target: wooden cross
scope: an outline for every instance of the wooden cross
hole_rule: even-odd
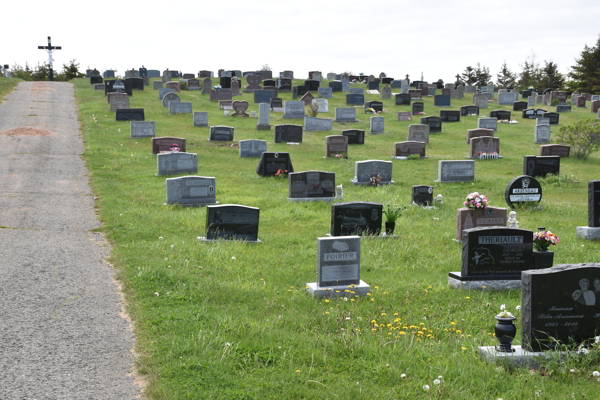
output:
[[[49,81],[53,81],[53,69],[52,62],[54,61],[52,57],[52,52],[55,50],[62,50],[61,46],[52,46],[51,42],[51,38],[52,37],[48,36],[48,45],[46,46],[38,46],[38,49],[47,50],[49,57],[49,69],[48,73]]]

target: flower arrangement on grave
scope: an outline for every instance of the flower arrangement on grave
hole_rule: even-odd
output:
[[[278,177],[284,177],[288,174],[288,170],[282,169],[278,169],[274,174],[273,176]]]
[[[426,113],[422,112],[417,112],[416,115],[423,115]]]
[[[375,174],[377,175],[372,175],[369,181],[368,186],[372,186],[376,187],[380,184],[381,180],[381,178],[379,174]]]
[[[335,157],[336,158],[340,159],[345,157],[344,156],[343,154],[336,154]]]
[[[555,246],[560,243],[559,237],[550,231],[542,231],[533,233],[533,247],[538,251],[547,251],[550,245]]]
[[[496,315],[496,317],[503,318],[512,318],[515,316],[507,310],[506,311],[506,307],[503,303],[500,308],[501,312]]]
[[[499,158],[499,154],[496,152],[492,152],[488,153],[484,152],[477,152],[476,154],[476,158],[481,160],[490,159],[497,159]]]
[[[179,144],[172,144],[170,148],[168,150],[172,152],[180,152],[181,150],[179,146],[177,145]]]
[[[374,108],[368,108],[366,111],[367,113],[376,114],[376,112]]]
[[[221,90],[221,86],[220,85],[216,85],[215,87],[214,85],[214,88],[216,91],[220,91]]]
[[[474,192],[469,194],[464,202],[464,206],[471,209],[473,211],[481,209],[487,209],[488,205],[488,201],[487,197],[477,192]]]

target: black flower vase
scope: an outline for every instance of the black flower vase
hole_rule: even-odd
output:
[[[516,327],[513,322],[517,317],[503,317],[495,316],[496,320],[495,333],[498,340],[500,344],[496,346],[496,350],[500,352],[513,352],[512,346],[512,342],[516,334]]]
[[[386,235],[393,235],[395,228],[395,222],[385,222],[385,227]]]
[[[554,252],[546,250],[538,251],[534,250],[532,254],[532,265],[533,269],[540,269],[551,268],[553,265]]]

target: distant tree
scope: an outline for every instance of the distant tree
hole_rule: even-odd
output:
[[[14,64],[11,69],[11,73],[13,77],[21,79],[26,81],[30,81],[33,80],[32,75],[32,71],[27,61],[26,60],[25,68],[24,68],[17,63]]]
[[[535,53],[532,52],[521,66],[522,67],[522,71],[519,76],[519,79],[517,83],[519,87],[524,88],[533,87],[539,90],[543,90],[540,88],[542,79],[542,71],[540,68],[539,63],[536,62],[536,58]]]
[[[474,71],[476,79],[476,82],[480,85],[486,85],[490,83],[491,81],[491,74],[489,68],[484,66],[482,67],[478,61],[477,66],[477,67]]]
[[[85,74],[79,72],[79,64],[75,62],[77,61],[74,59],[72,60],[71,60],[69,65],[63,64],[63,72],[64,78],[67,82],[68,81],[75,78],[80,78],[85,76]]]
[[[272,71],[272,69],[268,64],[264,64],[261,68],[260,72],[261,71]]]
[[[572,66],[572,71],[567,75],[571,78],[570,89],[582,92],[595,93],[600,93],[600,34],[599,36],[596,45],[592,47],[585,45],[583,50],[579,59],[576,60],[576,65]]]
[[[472,85],[477,82],[477,77],[476,77],[474,68],[470,66],[467,66],[464,71],[461,75],[462,80],[467,84],[465,85]]]
[[[39,62],[35,69],[32,73],[32,80],[37,81],[47,81],[48,79],[48,73],[49,67],[46,61],[44,63],[40,65]]]
[[[541,84],[546,84],[548,88],[557,89],[564,88],[566,80],[564,75],[558,71],[558,65],[552,61],[544,61],[545,65],[541,70],[542,74],[542,79]]]
[[[497,75],[497,84],[499,88],[510,88],[514,87],[517,79],[516,74],[511,71],[508,67],[505,60],[501,67],[500,71]]]

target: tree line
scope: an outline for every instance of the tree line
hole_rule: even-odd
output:
[[[595,46],[590,47],[586,45],[568,74],[559,73],[558,65],[551,60],[546,62],[542,65],[536,60],[536,56],[532,53],[521,65],[522,71],[518,73],[512,72],[504,61],[494,81],[488,67],[482,65],[478,62],[475,67],[468,65],[460,76],[462,82],[468,85],[480,85],[494,84],[500,88],[518,88],[522,89],[533,88],[542,91],[547,88],[564,90],[571,92],[600,93],[600,35]]]

